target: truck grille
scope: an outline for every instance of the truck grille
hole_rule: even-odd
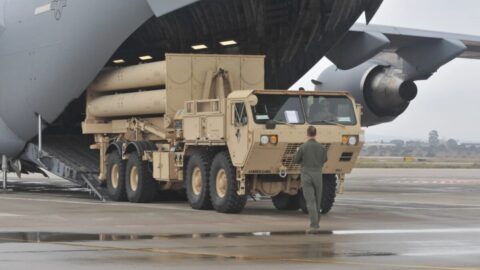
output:
[[[353,152],[346,152],[342,153],[342,154],[340,158],[340,162],[349,162],[351,161],[353,156]]]
[[[284,152],[282,159],[282,165],[286,167],[288,171],[298,171],[301,169],[301,165],[294,162],[294,157],[297,151],[297,148],[301,146],[303,144],[301,143],[291,143],[289,144],[288,144]],[[324,146],[327,151],[330,146],[330,144],[324,144]]]

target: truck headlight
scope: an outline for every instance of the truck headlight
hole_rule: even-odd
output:
[[[342,144],[347,145],[351,145],[353,146],[358,144],[358,136],[352,135],[345,135],[343,136],[342,137]]]
[[[278,135],[262,135],[260,138],[260,144],[262,145],[266,145],[270,143],[270,144],[274,145],[278,144]]]
[[[356,145],[358,142],[358,140],[356,136],[350,136],[348,140],[348,144],[351,145]]]
[[[264,135],[260,137],[260,143],[261,145],[265,145],[269,143],[270,140],[268,136]]]

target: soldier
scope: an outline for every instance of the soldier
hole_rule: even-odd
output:
[[[327,154],[324,146],[316,141],[316,127],[310,126],[307,130],[308,141],[299,147],[295,157],[295,162],[302,165],[302,172],[301,176],[303,192],[310,218],[310,226],[306,233],[317,233],[319,230],[319,226],[321,206],[322,196],[322,169],[327,159]]]
[[[324,100],[320,102],[320,98],[316,98],[310,108],[308,116],[309,122],[313,122],[330,121],[334,122],[335,120],[335,116],[332,112],[328,100]]]

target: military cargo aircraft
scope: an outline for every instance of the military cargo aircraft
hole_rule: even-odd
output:
[[[378,0],[180,0],[175,1],[159,0],[0,0],[0,152],[3,172],[14,171],[18,173],[41,172],[40,168],[75,182],[82,184],[98,171],[98,156],[89,149],[90,139],[81,135],[80,125],[85,113],[85,90],[103,69],[161,60],[166,53],[266,54],[266,88],[287,89],[325,56],[335,64],[313,81],[317,90],[348,90],[364,108],[363,125],[368,126],[391,121],[404,112],[418,92],[414,81],[427,79],[440,67],[457,57],[478,59],[480,55],[480,37],[393,27],[353,24],[364,12],[368,23],[382,3]]]
[[[369,22],[381,4],[381,0],[185,0],[0,0],[0,150],[3,172],[14,171],[18,173],[39,172],[38,168],[42,168],[73,181],[82,181],[86,173],[93,174],[97,168],[94,154],[90,154],[89,143],[81,134],[80,124],[84,117],[85,90],[102,69],[117,66],[133,65],[162,59],[166,53],[266,54],[266,88],[284,89],[289,87],[325,55],[341,39],[363,12]]]

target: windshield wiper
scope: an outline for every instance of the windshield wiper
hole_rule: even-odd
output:
[[[271,120],[274,122],[278,124],[284,124],[291,127],[293,127],[295,126],[291,123],[281,121],[277,120]]]
[[[331,125],[335,125],[340,126],[345,128],[346,126],[337,122],[334,122],[326,120],[322,120],[320,121],[316,121],[311,123],[314,124],[322,124],[322,123]]]

